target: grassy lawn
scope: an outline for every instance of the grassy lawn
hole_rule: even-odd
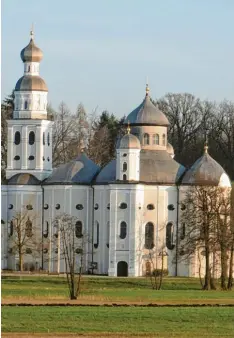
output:
[[[104,336],[106,332],[113,333],[121,333],[148,336],[173,337],[233,337],[234,329],[234,309],[229,307],[219,308],[206,307],[204,308],[146,308],[132,307],[128,308],[82,307],[45,307],[41,306],[37,307],[8,307],[4,306],[2,309],[2,332],[6,332],[51,333],[72,333],[81,334],[94,332],[100,336]]]
[[[151,289],[149,281],[143,278],[135,278],[83,277],[80,299],[84,301],[109,301],[154,302],[163,302],[167,303],[182,302],[193,302],[204,301],[226,303],[234,302],[234,291],[229,292],[219,291],[201,291],[199,281],[191,278],[166,278],[163,285],[163,290],[157,291]],[[2,300],[10,299],[19,300],[68,300],[68,292],[65,278],[61,277],[38,277],[34,276],[26,277],[10,277],[2,276]]]

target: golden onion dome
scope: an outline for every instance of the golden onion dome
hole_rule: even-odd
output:
[[[32,37],[28,45],[22,50],[20,55],[23,62],[39,62],[42,60],[43,56],[43,54],[40,48],[39,48],[35,45],[34,40]]]
[[[47,93],[48,89],[47,86],[44,80],[39,76],[37,76],[25,75],[18,80],[15,87],[15,91],[46,91]]]

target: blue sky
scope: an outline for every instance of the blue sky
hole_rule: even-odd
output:
[[[228,0],[99,0],[31,0],[2,0],[2,98],[9,93],[23,73],[23,66],[19,55],[21,50],[29,41],[29,31],[33,21],[35,28],[35,42],[43,50],[44,58],[41,64],[41,75],[49,87],[49,101],[56,108],[61,100],[65,101],[71,110],[75,110],[77,105],[82,102],[89,113],[97,106],[99,111],[106,109],[120,117],[127,114],[141,102],[144,96],[146,79],[148,75],[152,98],[158,98],[169,92],[188,92],[205,99],[220,101],[224,99],[234,100],[234,0]]]

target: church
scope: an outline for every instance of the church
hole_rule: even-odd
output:
[[[37,239],[43,242],[43,251],[36,254],[29,248],[24,251],[23,269],[43,270],[53,273],[62,273],[66,270],[64,263],[60,258],[60,246],[54,244],[54,239],[60,240],[53,221],[63,213],[76,217],[78,230],[76,238],[78,247],[80,234],[85,233],[92,239],[85,244],[87,248],[83,272],[113,276],[142,276],[158,266],[162,260],[170,276],[180,276],[197,277],[199,272],[196,258],[191,262],[181,262],[175,258],[177,250],[176,241],[180,227],[180,216],[184,206],[182,202],[187,188],[193,185],[231,187],[230,180],[222,167],[209,155],[207,147],[200,158],[188,170],[174,160],[173,146],[168,143],[167,134],[169,123],[168,119],[151,100],[148,85],[143,96],[143,101],[129,113],[125,121],[126,133],[116,144],[116,158],[102,168],[97,165],[82,152],[71,161],[56,168],[52,168],[52,138],[53,122],[47,118],[47,101],[48,89],[46,83],[40,76],[39,66],[43,56],[41,49],[36,46],[32,31],[29,44],[22,50],[20,55],[24,66],[24,73],[15,86],[15,93],[13,119],[8,121],[8,141],[6,177],[7,181],[2,187],[2,256],[1,261],[2,269],[19,270],[19,256],[12,248],[14,234],[12,224],[15,214],[27,215],[28,230],[25,235],[30,237],[30,231],[36,234]],[[152,251],[156,267],[152,265],[150,251]]]

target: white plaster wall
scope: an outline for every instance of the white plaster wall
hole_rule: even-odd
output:
[[[36,177],[41,180],[49,176],[52,171],[52,128],[53,122],[46,120],[8,120],[8,154],[6,175],[7,179],[23,171],[25,173],[30,173]],[[35,134],[35,141],[33,145],[29,145],[29,134],[32,130]],[[21,137],[20,144],[18,145],[14,144],[15,134],[19,130]],[[46,135],[46,143],[47,144],[43,145],[43,133],[47,134]],[[48,146],[47,140],[47,136],[49,132],[50,136],[50,143]],[[15,156],[20,156],[20,160],[15,160]],[[34,156],[34,160],[29,160],[29,156]]]
[[[1,268],[6,270],[7,266],[8,246],[8,233],[7,214],[7,199],[8,201],[7,192],[7,187],[6,185],[2,185],[1,188]]]
[[[46,119],[47,117],[47,113],[46,109],[47,105],[47,98],[48,92],[44,91],[15,91],[15,100],[14,98],[15,109],[13,113],[13,118],[16,119],[20,118],[31,119]],[[25,110],[25,103],[27,100],[27,107]]]
[[[123,180],[123,175],[125,174],[127,178],[127,180],[132,181],[139,181],[140,171],[140,149],[118,149],[117,152],[117,156],[116,167],[117,165],[116,172],[116,179],[119,180]],[[123,169],[123,164],[126,163],[127,165],[127,169],[125,172]]]
[[[48,186],[44,185],[44,206],[48,204],[48,209],[44,209],[44,228],[47,221],[49,224],[49,235],[44,241],[44,247],[48,249],[48,254],[44,254],[44,268],[49,270],[51,272],[65,272],[65,267],[64,262],[61,258],[61,255],[55,253],[55,248],[61,244],[58,236],[57,243],[54,235],[56,230],[54,226],[54,220],[62,214],[65,213],[75,217],[82,222],[83,228],[83,233],[87,239],[89,233],[89,240],[91,240],[91,230],[92,214],[90,208],[92,197],[92,189],[90,186],[70,185],[54,185]],[[90,263],[89,261],[90,257],[89,249],[90,245],[85,238],[85,264],[84,271],[88,270]],[[78,204],[83,204],[83,210],[77,210],[76,205]],[[76,239],[77,248],[80,247],[80,239]],[[56,205],[60,205],[60,209],[56,209]]]
[[[10,222],[16,214],[20,212],[24,217],[28,217],[32,220],[33,224],[33,231],[37,245],[39,246],[41,241],[42,223],[42,191],[41,186],[35,186],[19,185],[13,186],[7,186],[8,191],[7,198],[7,206],[4,207],[6,211],[7,215],[7,233],[9,226]],[[39,269],[41,266],[41,254],[39,249],[36,249],[31,256],[31,254],[24,254],[23,259],[24,263],[30,263],[34,265],[34,267]],[[8,268],[16,270],[18,265],[18,255],[8,253],[7,262]],[[8,250],[13,244],[12,240],[14,233],[11,239],[7,234],[7,244]],[[27,210],[26,206],[30,204],[33,208],[33,210]],[[13,209],[9,209],[9,204],[13,204]]]

